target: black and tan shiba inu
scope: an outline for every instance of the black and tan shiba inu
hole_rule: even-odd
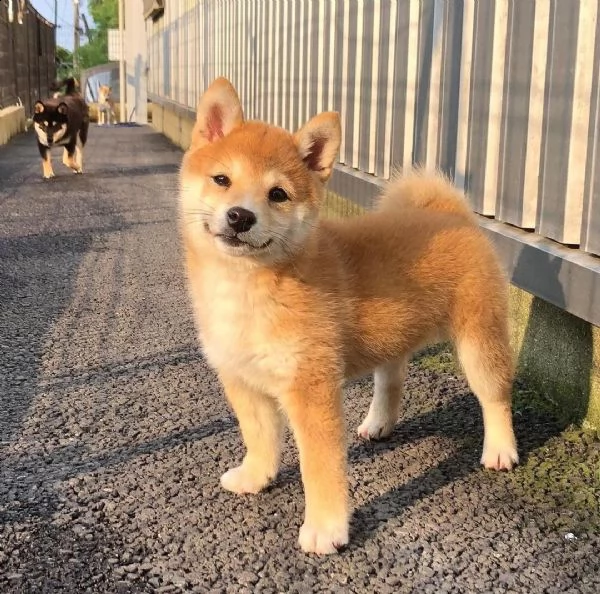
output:
[[[67,92],[63,95],[43,100],[39,100],[35,103],[33,120],[38,142],[38,147],[42,159],[43,177],[46,179],[55,177],[51,163],[50,151],[53,146],[64,146],[63,164],[70,168],[76,173],[82,173],[83,148],[86,142],[89,125],[89,109],[82,96],[77,90],[75,80],[71,78],[63,82]]]

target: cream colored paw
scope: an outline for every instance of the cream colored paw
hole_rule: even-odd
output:
[[[264,473],[260,474],[255,471],[251,471],[247,466],[242,465],[229,470],[221,476],[220,482],[222,487],[229,491],[240,494],[254,494],[259,492],[269,484],[271,478]]]
[[[372,439],[376,440],[388,437],[392,432],[397,420],[386,416],[369,413],[357,430],[358,436],[363,439],[368,440]]]
[[[514,439],[503,443],[499,442],[484,443],[483,451],[481,460],[481,464],[487,469],[500,470],[511,470],[514,465],[518,464],[519,460],[516,444]]]
[[[53,173],[47,173],[49,174],[44,174],[43,177],[45,179],[50,179],[55,177],[55,174]]]
[[[306,553],[315,553],[320,555],[336,553],[339,549],[348,543],[349,537],[349,529],[347,521],[340,522],[329,526],[315,526],[305,521],[300,530],[298,542],[302,550]]]

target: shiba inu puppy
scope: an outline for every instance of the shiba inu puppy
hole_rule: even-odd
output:
[[[38,100],[34,106],[33,122],[37,137],[39,151],[42,158],[43,177],[46,179],[54,177],[50,154],[52,146],[64,146],[63,163],[77,173],[82,173],[83,157],[83,148],[86,142],[89,125],[89,114],[88,107],[82,96],[78,93],[73,79],[68,79],[67,94],[42,101]]]
[[[237,493],[256,493],[268,485],[279,469],[283,421],[288,420],[297,445],[305,496],[305,516],[298,542],[305,552],[331,553],[348,542],[350,512],[342,392],[344,380],[373,372],[375,379],[374,399],[357,433],[367,440],[389,436],[397,420],[408,359],[414,351],[433,341],[452,339],[469,382],[483,409],[484,431],[482,463],[487,469],[511,469],[518,459],[511,412],[513,365],[507,330],[507,283],[491,245],[482,234],[463,197],[448,181],[434,174],[414,171],[390,183],[374,212],[344,220],[319,220],[319,207],[339,149],[341,130],[337,113],[317,115],[294,134],[259,121],[245,121],[236,91],[226,79],[216,79],[199,103],[192,141],[181,166],[180,219],[190,293],[204,355],[217,372],[238,420],[247,451],[240,465],[221,476],[222,487]]]
[[[111,124],[115,119],[114,106],[114,102],[112,98],[112,90],[110,86],[106,85],[100,85],[98,93],[98,125]]]

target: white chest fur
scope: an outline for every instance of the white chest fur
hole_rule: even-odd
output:
[[[296,371],[300,345],[286,329],[286,324],[282,317],[289,315],[282,310],[283,306],[263,287],[259,286],[244,274],[220,274],[216,272],[192,281],[192,291],[201,343],[208,362],[217,370],[243,378],[247,383],[267,392],[285,389],[293,379]]]

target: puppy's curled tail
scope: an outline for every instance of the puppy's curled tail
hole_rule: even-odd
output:
[[[77,86],[76,81],[74,77],[68,77],[62,81],[62,84],[66,87],[65,90],[65,95],[72,95],[77,94]]]
[[[57,94],[64,86],[65,88],[64,95],[73,95],[77,94],[77,83],[75,77],[69,77],[62,80],[57,80],[50,84],[49,90]]]
[[[378,202],[377,210],[389,212],[400,210],[406,207],[411,207],[457,214],[473,220],[473,213],[463,193],[458,190],[449,179],[439,172],[415,168],[394,176],[392,180],[388,183]]]

